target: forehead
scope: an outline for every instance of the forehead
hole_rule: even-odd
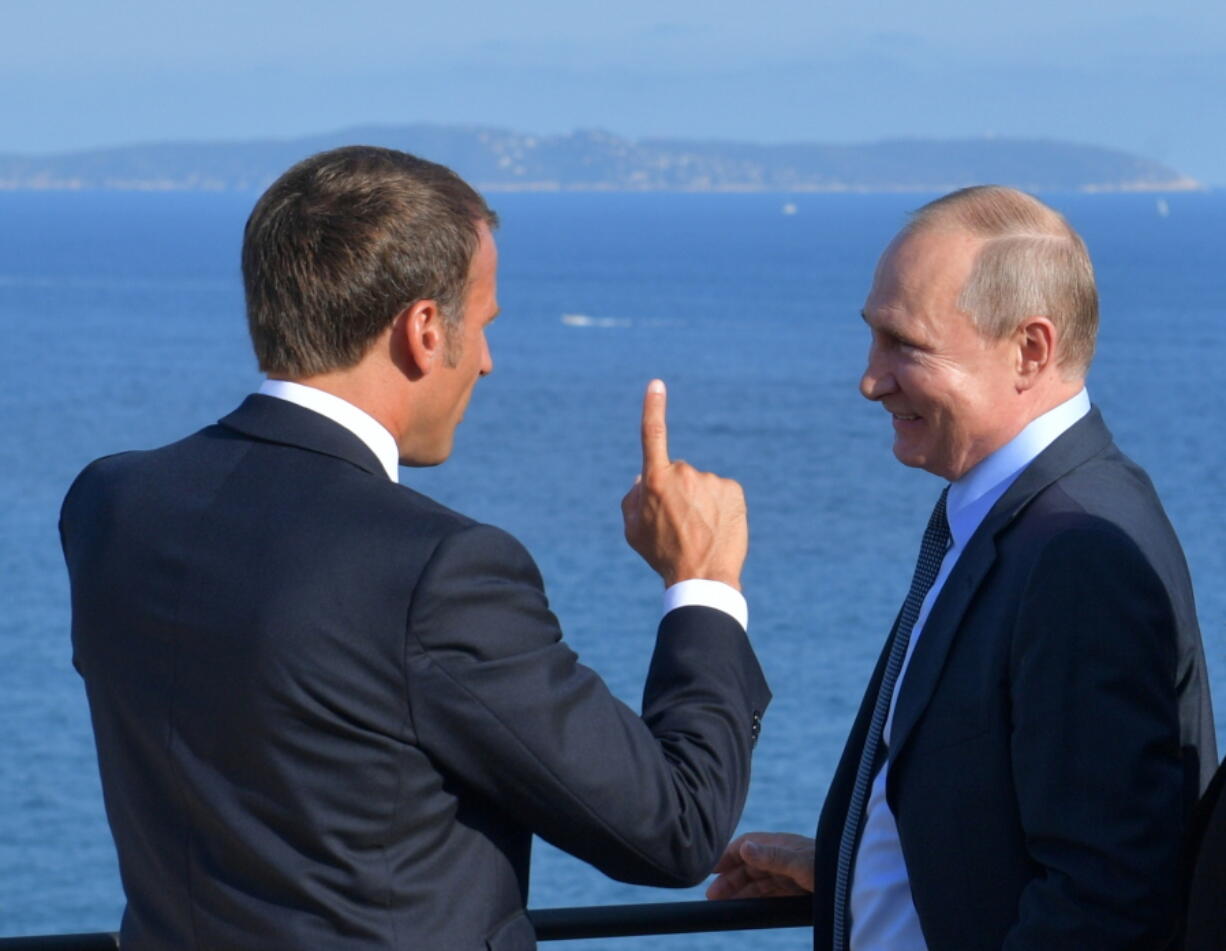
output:
[[[488,224],[483,221],[477,223],[478,245],[473,254],[470,264],[470,279],[485,275],[492,276],[496,271],[498,260],[498,254],[495,240]]]
[[[492,319],[498,311],[496,274],[498,259],[497,249],[490,227],[484,222],[478,222],[478,244],[470,261],[464,300],[464,311],[466,320],[484,323]]]
[[[963,231],[927,229],[910,233],[903,231],[887,247],[878,264],[864,310],[864,317],[871,325],[888,324],[901,320],[937,323],[957,313],[957,300],[971,273],[982,239]]]

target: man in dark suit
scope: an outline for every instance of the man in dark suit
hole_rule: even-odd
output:
[[[713,898],[814,892],[815,948],[843,951],[1129,949],[1158,947],[1174,926],[1179,841],[1187,812],[1217,763],[1206,674],[1189,578],[1180,546],[1145,473],[1120,453],[1083,387],[1098,324],[1093,272],[1083,243],[1059,214],[1011,188],[983,187],[956,192],[921,209],[883,254],[863,313],[872,341],[861,391],[891,414],[896,458],[951,482],[933,514],[909,594],[869,685],[822,810],[816,841],[798,835],[753,833],[731,844],[708,892]]]
[[[627,537],[669,586],[640,716],[619,703],[563,642],[533,561],[516,540],[396,484],[397,465],[435,465],[446,459],[473,385],[493,368],[484,330],[497,313],[494,217],[478,195],[449,170],[395,151],[358,147],[313,156],[284,174],[258,202],[245,230],[243,264],[251,336],[268,383],[220,422],[168,447],[99,459],[76,480],[64,503],[60,528],[72,586],[74,658],[87,686],[107,810],[128,902],[120,933],[124,949],[530,949],[536,940],[526,914],[530,841],[534,833],[622,880],[666,886],[691,884],[707,874],[736,826],[749,779],[750,753],[769,694],[746,636],[739,577],[748,539],[740,486],[667,459],[663,384],[652,382],[643,407],[643,473],[623,502]]]
[[[1180,933],[1171,948],[1186,951],[1220,951],[1226,947],[1226,792],[1226,762],[1219,767],[1197,805],[1187,837],[1184,870],[1185,874],[1184,903]]]

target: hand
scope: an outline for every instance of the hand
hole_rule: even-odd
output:
[[[724,582],[739,590],[741,570],[747,553],[748,541],[747,515],[743,492],[737,482],[697,470],[683,461],[669,461],[665,418],[666,394],[663,382],[655,379],[648,386],[643,405],[642,426],[642,471],[622,502],[626,540],[663,579],[667,587],[685,579],[698,578]]]
[[[717,900],[800,895],[812,893],[814,889],[815,842],[810,837],[787,833],[757,833],[741,835],[730,844],[713,871],[718,875],[708,888],[706,894],[709,899]]]

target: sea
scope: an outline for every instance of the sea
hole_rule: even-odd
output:
[[[751,547],[744,582],[751,610],[750,632],[775,694],[755,753],[753,785],[740,829],[812,832],[829,780],[876,655],[907,588],[919,538],[942,482],[894,461],[889,417],[856,391],[869,340],[859,315],[879,252],[925,195],[513,193],[489,196],[500,216],[500,316],[489,332],[495,371],[478,385],[450,460],[436,469],[401,470],[401,481],[518,536],[535,555],[569,642],[625,702],[637,708],[658,618],[661,584],[623,541],[619,503],[640,465],[638,422],[644,384],[657,375],[668,382],[672,455],[740,480],[750,503]],[[261,381],[246,340],[238,262],[242,227],[254,194],[157,192],[0,192],[0,829],[0,937],[118,929],[123,898],[103,809],[83,688],[70,663],[68,591],[56,530],[59,502],[75,474],[97,455],[169,442],[225,414]],[[1084,235],[1097,265],[1103,321],[1089,388],[1124,450],[1148,469],[1186,546],[1217,705],[1219,735],[1226,726],[1226,430],[1222,420],[1226,359],[1226,193],[1046,195]],[[537,844],[529,902],[533,908],[700,899],[702,888],[674,892],[618,884],[545,844]],[[571,950],[804,949],[811,939],[801,929],[560,943]]]

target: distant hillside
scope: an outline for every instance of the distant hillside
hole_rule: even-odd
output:
[[[403,149],[450,166],[483,190],[756,191],[909,191],[942,190],[973,183],[1005,183],[1032,190],[1190,190],[1201,184],[1158,162],[1110,149],[1052,141],[991,138],[960,140],[897,140],[855,145],[790,144],[760,145],[733,142],[660,139],[630,140],[602,131],[579,131],[566,135],[538,136],[491,128],[421,124],[401,126],[364,126],[298,139],[236,142],[189,142],[141,145],[50,155],[0,155],[0,189],[261,190],[293,162],[314,152],[345,144],[376,144]]]

